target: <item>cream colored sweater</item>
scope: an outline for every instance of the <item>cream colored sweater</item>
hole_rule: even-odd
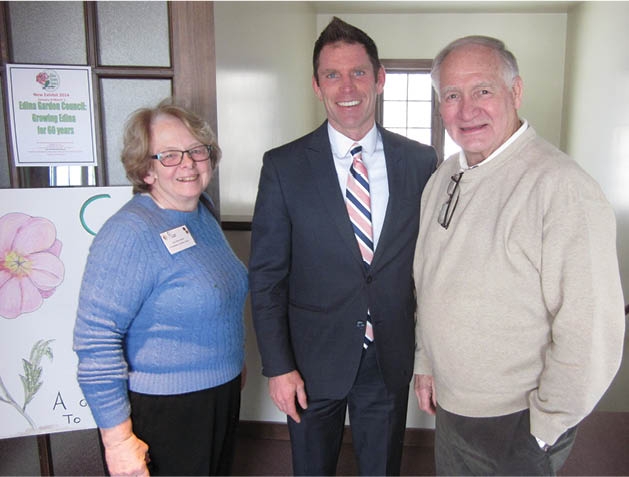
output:
[[[608,387],[621,362],[625,317],[617,257],[614,213],[598,185],[571,159],[541,138],[530,127],[513,144],[487,164],[464,172],[460,185],[460,198],[448,230],[437,223],[450,177],[460,169],[456,157],[442,163],[423,191],[420,227],[414,264],[418,301],[417,347],[414,373],[434,376],[438,404],[449,412],[472,417],[499,416],[531,408],[531,434],[550,444],[589,414]]]

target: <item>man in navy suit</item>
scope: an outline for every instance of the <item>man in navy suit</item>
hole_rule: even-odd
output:
[[[385,130],[375,123],[375,105],[386,79],[373,40],[362,31],[334,17],[315,43],[313,58],[313,89],[326,108],[327,121],[312,133],[265,153],[252,226],[250,281],[254,323],[265,376],[269,377],[269,392],[277,407],[288,416],[295,475],[334,475],[343,435],[346,412],[349,408],[352,437],[361,475],[399,475],[406,417],[409,383],[413,373],[415,304],[412,267],[422,189],[437,165],[434,149]],[[361,157],[368,177],[373,256],[366,259],[360,250],[346,203],[348,177],[357,145],[362,147]]]

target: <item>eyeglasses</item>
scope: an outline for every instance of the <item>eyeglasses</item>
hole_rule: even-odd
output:
[[[185,152],[195,162],[200,162],[207,161],[210,157],[210,153],[212,149],[212,145],[200,145],[188,150],[183,151],[177,150],[169,150],[150,156],[151,159],[159,160],[162,165],[166,167],[172,167],[177,166],[182,163]]]
[[[459,190],[459,185],[464,171],[460,171],[452,176],[447,189],[448,198],[441,208],[438,219],[439,224],[446,229],[448,229],[458,202],[460,193]]]

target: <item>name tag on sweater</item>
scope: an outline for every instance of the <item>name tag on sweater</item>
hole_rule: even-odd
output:
[[[196,244],[188,228],[184,225],[183,225],[167,231],[160,234],[162,240],[171,255],[196,245]]]

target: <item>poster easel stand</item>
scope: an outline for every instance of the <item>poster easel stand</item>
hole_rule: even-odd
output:
[[[48,434],[37,435],[37,440],[39,455],[40,468],[40,472],[41,476],[53,476],[54,474],[52,456],[50,440],[50,435]]]

